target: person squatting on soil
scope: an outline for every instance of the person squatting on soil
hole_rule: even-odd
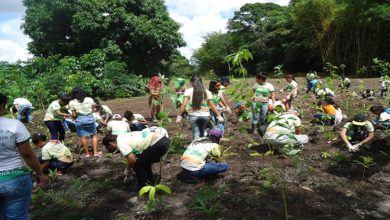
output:
[[[207,137],[199,138],[195,140],[189,145],[184,153],[181,157],[181,161],[180,165],[185,173],[189,174],[194,181],[198,183],[202,183],[207,176],[218,174],[229,170],[229,164],[223,163],[221,157],[222,149],[219,144],[221,138],[223,134],[221,130],[214,128],[210,130],[210,131]],[[207,157],[209,156],[216,157],[217,163],[207,163]]]
[[[36,146],[43,149],[42,150],[41,156],[38,157],[40,164],[43,164],[41,168],[44,170],[47,168],[54,172],[57,168],[57,175],[61,175],[65,172],[66,173],[71,166],[72,166],[74,162],[74,158],[72,154],[67,147],[57,140],[52,140],[48,141],[46,135],[38,133],[32,135],[32,143]]]
[[[181,121],[183,112],[184,112],[188,102],[189,103],[189,107],[188,111],[189,121],[193,135],[194,140],[200,137],[204,137],[205,133],[206,127],[210,119],[210,113],[209,108],[213,111],[217,117],[217,119],[220,123],[224,122],[224,118],[220,114],[213,101],[211,92],[203,87],[202,80],[199,76],[193,76],[190,81],[192,88],[186,90],[184,94],[183,102],[176,120],[177,124]]]
[[[4,114],[7,101],[7,97],[0,92],[0,144],[1,148],[0,159],[0,188],[3,190],[0,190],[0,219],[28,219],[28,214],[33,185],[29,170],[27,166],[31,168],[36,174],[37,186],[43,186],[45,182],[46,178],[43,173],[38,160],[30,145],[30,134],[25,126],[18,120],[1,117]]]
[[[17,120],[22,121],[22,118],[23,114],[26,114],[28,121],[28,123],[31,123],[33,118],[31,113],[32,111],[32,103],[28,100],[25,98],[16,98],[15,100],[14,98],[13,104],[17,111]]]
[[[102,142],[108,152],[112,153],[118,149],[127,159],[127,164],[124,172],[125,176],[125,182],[130,179],[131,172],[132,168],[135,172],[138,180],[139,187],[143,187],[147,184],[154,185],[152,169],[152,163],[160,162],[161,158],[165,155],[169,148],[170,144],[168,138],[155,132],[134,131],[123,135],[106,134]]]
[[[98,156],[102,154],[102,151],[97,151],[98,143],[97,130],[95,122],[95,119],[93,115],[94,109],[94,103],[92,98],[87,97],[82,89],[76,86],[72,91],[71,95],[73,100],[69,103],[70,109],[71,107],[73,117],[76,118],[76,130],[77,134],[81,139],[81,143],[84,148],[85,153],[81,155],[85,157],[90,157],[89,153],[88,146],[87,136],[92,136],[92,144],[93,148],[94,156]]]
[[[279,150],[280,153],[284,153],[284,149],[283,146],[291,143],[298,144],[302,145],[308,143],[308,136],[303,134],[301,127],[301,123],[299,109],[291,109],[286,112],[276,116],[267,127],[264,135],[264,139],[271,145],[273,150]],[[288,135],[295,136],[296,140],[290,138]],[[283,124],[284,126],[279,125]],[[284,134],[281,136],[279,135]]]
[[[108,120],[111,119],[113,114],[109,107],[106,105],[101,105],[101,104],[97,102],[95,105],[95,112],[97,112],[104,120],[105,124],[107,124]]]
[[[362,98],[364,99],[366,98],[370,99],[374,99],[376,94],[376,93],[369,89],[368,89],[362,93]]]
[[[224,121],[225,122],[219,123],[218,123],[218,128],[224,133],[225,124],[226,122],[225,117],[223,112],[227,112],[232,113],[231,112],[230,108],[229,108],[223,104],[222,99],[224,99],[224,95],[222,91],[221,89],[220,91],[221,86],[221,82],[219,80],[215,79],[214,79],[210,81],[209,87],[209,91],[210,91],[212,96],[213,102],[219,111],[220,115],[223,117]],[[213,113],[211,109],[210,110],[210,114],[212,118],[212,121],[215,122],[216,125],[218,121],[217,119],[217,115]]]
[[[322,122],[329,123],[327,124],[331,123],[331,121],[335,120],[336,112],[336,110],[334,106],[334,101],[330,98],[326,98],[328,99],[318,101],[317,106],[323,109],[324,113],[317,113],[313,116],[317,119]],[[323,116],[327,116],[328,117],[323,117]]]
[[[315,93],[316,94],[316,98],[329,98],[327,97],[335,98],[335,94],[334,91],[330,90],[329,88],[325,88],[321,85],[318,85],[318,86]]]
[[[252,133],[254,134],[258,134],[257,130],[259,121],[261,125],[265,124],[265,116],[267,115],[268,111],[269,96],[271,96],[272,102],[272,109],[275,109],[275,91],[274,86],[270,83],[266,82],[266,76],[261,73],[263,72],[261,72],[256,75],[256,82],[252,88],[252,93],[251,100],[253,100],[252,109],[253,116],[252,123]]]
[[[151,94],[149,98],[149,105],[151,108],[151,113],[152,121],[154,122],[158,122],[157,116],[160,111],[160,109],[162,102],[161,98],[159,94],[161,89],[162,89],[162,79],[159,77],[156,76],[152,78],[148,86],[148,88]]]
[[[285,81],[289,82],[289,85],[285,88],[280,90],[280,93],[283,93],[283,91],[287,91],[286,102],[285,108],[287,112],[292,106],[292,101],[297,95],[298,85],[293,75],[287,75],[285,79],[287,80]]]
[[[129,110],[125,112],[124,115],[123,121],[129,124],[130,126],[130,130],[133,131],[141,131],[147,127],[148,123],[145,119],[141,114],[134,114]]]
[[[186,83],[184,79],[179,77],[175,83],[174,90],[174,94],[171,95],[171,99],[173,100],[173,105],[175,109],[177,112],[179,111],[181,106],[183,102],[184,94],[185,90],[187,89],[185,83]]]
[[[110,120],[107,124],[107,131],[110,132],[115,135],[122,135],[127,133],[131,131],[128,123],[122,120],[122,118],[119,114],[115,114]]]
[[[373,106],[370,108],[370,112],[375,115],[378,115],[378,119],[374,119],[374,124],[373,122],[374,129],[385,128],[389,128],[390,126],[390,113],[385,110],[390,110],[390,109],[386,109],[382,106]]]
[[[371,122],[365,120],[365,116],[363,115],[355,115],[353,121],[351,122],[347,122],[344,126],[340,132],[340,136],[341,138],[347,146],[349,150],[350,151],[354,152],[359,150],[359,147],[367,143],[373,139],[374,137],[374,128]],[[351,143],[353,142],[359,142],[359,143],[352,145]],[[348,140],[347,136],[351,138],[351,142]]]
[[[68,105],[71,99],[67,94],[64,94],[61,98],[61,99],[53,101],[48,107],[46,113],[44,117],[44,121],[51,135],[51,140],[55,140],[64,141],[65,137],[65,130],[62,121],[63,117],[68,117],[72,116],[68,113]]]
[[[338,87],[341,87],[343,89],[349,89],[349,88],[351,84],[350,79],[348,78],[343,79],[345,80],[341,80],[341,84],[338,85]]]
[[[102,125],[105,126],[107,126],[107,124],[103,119],[100,114],[99,115],[96,111],[95,113],[94,111],[93,116],[95,120],[95,125],[98,131],[100,129]]]

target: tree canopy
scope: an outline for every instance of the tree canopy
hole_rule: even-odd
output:
[[[21,27],[26,35],[30,36],[32,40],[28,45],[28,50],[37,57],[48,57],[52,55],[73,56],[78,57],[88,53],[94,49],[100,49],[107,55],[108,59],[126,63],[129,70],[137,74],[154,75],[162,68],[161,60],[169,60],[178,48],[186,45],[179,32],[180,25],[170,18],[163,0],[63,0],[23,0],[23,4],[27,7],[24,22]]]

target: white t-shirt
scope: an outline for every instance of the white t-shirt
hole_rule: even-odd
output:
[[[108,114],[112,115],[112,111],[110,110],[108,106],[104,105],[102,105],[101,113],[102,115],[106,115],[106,113],[110,113]]]
[[[25,105],[32,105],[32,103],[26,99],[24,98],[15,98],[13,104],[16,105],[20,105],[18,106]]]
[[[102,120],[102,118],[99,114],[95,113],[93,113],[93,116],[96,122],[100,122],[98,121]]]
[[[70,101],[69,105],[72,111],[76,111],[77,115],[89,115],[93,113],[92,110],[93,105],[94,107],[94,103],[92,98],[86,97],[82,103],[80,103],[76,100],[74,100]]]
[[[142,130],[142,131],[146,132],[144,131],[149,132],[155,132],[162,136],[164,136],[168,138],[169,138],[169,136],[167,130],[161,127],[153,126],[151,127],[149,127]]]
[[[0,171],[8,171],[16,169],[20,169],[26,166],[25,163],[18,150],[17,145],[19,145],[29,141],[30,137],[30,134],[25,126],[21,122],[17,120],[0,117]],[[0,176],[0,180],[4,177]]]
[[[136,154],[140,154],[150,146],[152,141],[156,138],[157,138],[158,134],[154,132],[134,131],[135,132],[131,132],[121,135],[120,134],[117,138],[117,147],[122,154],[126,157],[132,153]]]
[[[57,141],[50,141],[45,145],[43,146],[42,151],[42,160],[49,160],[53,159],[58,160],[65,162],[70,163],[73,161],[73,156],[72,154],[66,146],[59,142],[57,144]]]
[[[208,109],[207,101],[212,100],[213,100],[211,92],[209,90],[205,89],[206,91],[206,99],[203,99],[200,110],[193,110],[192,106],[192,102],[193,92],[194,88],[190,88],[185,91],[184,96],[185,97],[189,98],[187,105],[188,113],[189,115],[196,116],[210,116],[209,107]]]
[[[364,125],[366,130],[368,131],[366,132],[373,133],[374,133],[374,127],[372,123],[368,121],[364,121],[367,123]],[[354,126],[352,122],[347,122],[344,126],[343,128],[347,128],[345,129],[350,130],[354,129]]]
[[[205,166],[207,156],[213,156],[217,157],[221,155],[221,147],[219,144],[211,142],[207,143],[202,142],[202,141],[210,138],[206,137],[203,137],[195,140],[189,145],[181,158],[181,164],[180,164],[182,168],[192,171],[197,171],[203,168],[204,164]]]
[[[390,120],[390,113],[384,112],[382,112],[379,117],[379,122],[389,122]]]
[[[314,73],[308,73],[306,76],[307,81],[308,80],[310,80],[314,79],[315,75]]]
[[[293,81],[290,82],[287,88],[287,92],[289,95],[294,88],[295,90],[293,94],[293,96],[296,96],[297,94],[298,86],[297,82],[293,80]]]
[[[218,105],[219,101],[220,101],[223,94],[223,91],[221,90],[219,90],[217,94],[211,93],[213,101],[215,105]]]
[[[270,83],[266,82],[265,84],[261,85],[257,83],[256,82],[252,88],[255,92],[254,96],[255,100],[255,101],[260,102],[268,102],[270,94],[271,93],[275,91],[274,86]]]
[[[130,125],[130,127],[135,127],[135,125],[134,124],[138,122],[144,122],[145,120],[145,118],[140,114],[133,114],[134,118],[131,122]],[[124,118],[121,120],[127,123],[129,123],[129,121],[125,118]]]
[[[119,121],[113,120],[114,121],[109,121],[107,124],[107,131],[112,131],[112,134],[121,135],[125,134],[129,132],[130,132],[129,124],[123,121]]]
[[[58,110],[62,113],[67,113],[68,107],[68,105],[63,106],[61,105],[59,100],[56,100],[51,103],[48,108],[45,115],[44,121],[62,120],[63,116],[59,116],[56,112]]]
[[[287,113],[283,113],[275,118],[269,125],[266,130],[266,132],[270,132],[282,134],[294,134],[295,132],[295,128],[300,127],[301,127],[301,121],[298,117],[293,114]],[[278,124],[282,124],[286,126],[284,127]]]

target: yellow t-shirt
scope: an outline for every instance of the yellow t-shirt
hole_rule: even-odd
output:
[[[42,160],[49,160],[54,159],[69,163],[71,163],[73,160],[73,156],[67,147],[58,141],[52,140],[51,139],[42,149]]]

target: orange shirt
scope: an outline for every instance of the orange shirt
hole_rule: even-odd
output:
[[[326,113],[330,115],[334,115],[336,114],[336,110],[335,109],[332,105],[328,104],[329,105],[324,105],[323,108],[325,112]]]

